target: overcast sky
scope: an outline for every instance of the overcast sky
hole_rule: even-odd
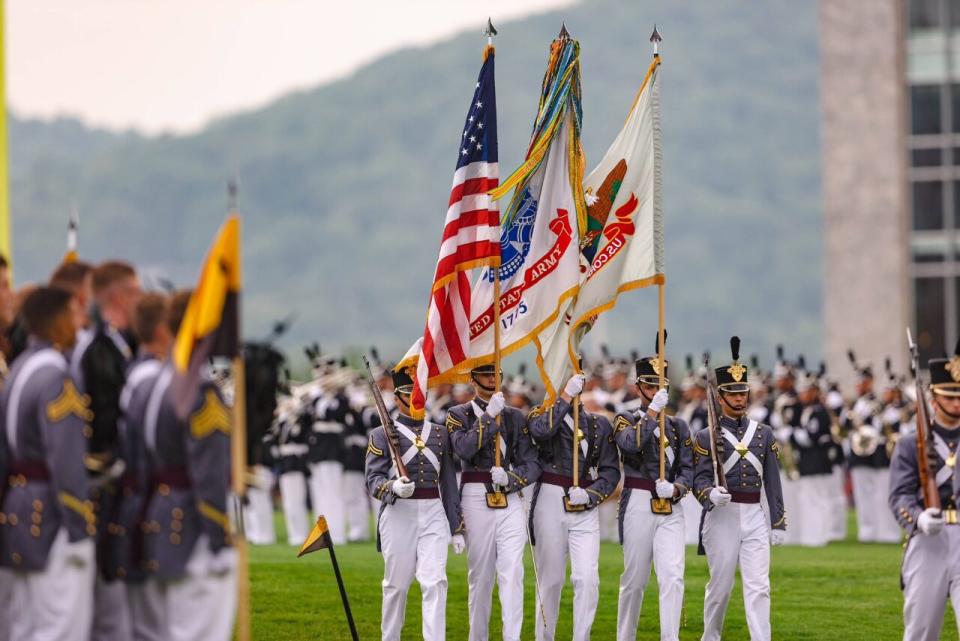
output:
[[[486,0],[482,3],[457,0],[104,0],[7,0],[8,101],[18,115],[45,117],[63,114],[74,115],[92,124],[116,129],[133,127],[151,133],[162,131],[186,132],[202,127],[211,117],[258,106],[289,91],[344,76],[365,63],[401,46],[429,44],[467,28],[481,30],[489,13],[495,23],[568,4],[574,0]]]

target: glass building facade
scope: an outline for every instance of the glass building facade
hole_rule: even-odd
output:
[[[939,355],[957,342],[960,317],[960,0],[907,0],[905,6],[907,33],[906,69],[907,83],[907,125],[910,226],[910,268],[914,298],[914,326],[918,328],[918,341],[924,358]]]

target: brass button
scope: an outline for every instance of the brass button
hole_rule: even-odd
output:
[[[39,538],[41,531],[39,526],[37,525],[32,525],[30,528],[30,532],[33,537],[35,538]]]
[[[183,510],[180,508],[174,508],[172,511],[172,515],[174,519],[181,520],[183,519],[184,513],[183,515]]]
[[[1,512],[0,513],[0,525],[5,525],[6,523],[7,518],[5,513]]]
[[[169,539],[171,544],[175,545],[179,545],[181,541],[181,539],[180,535],[174,532],[170,534]]]
[[[90,537],[96,536],[97,532],[96,527],[92,524],[88,524],[86,527],[86,532]]]
[[[8,521],[11,526],[17,526],[19,521],[18,517],[16,513],[10,513],[8,516]]]
[[[42,516],[39,512],[36,512],[32,513],[31,519],[33,523],[39,525],[42,521]]]
[[[32,505],[33,509],[38,512],[42,512],[43,510],[43,504],[39,499],[35,499],[34,501],[33,499]]]
[[[13,552],[11,557],[14,564],[19,565],[22,563],[22,558],[20,554],[15,552]]]
[[[170,492],[170,487],[166,484],[158,484],[158,493],[162,496],[169,496]]]
[[[170,525],[172,531],[175,532],[180,532],[182,529],[182,522],[180,521],[172,521]]]

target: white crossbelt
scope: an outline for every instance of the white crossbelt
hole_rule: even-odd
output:
[[[401,458],[405,466],[419,453],[426,457],[439,475],[441,465],[436,455],[427,445],[433,424],[425,420],[419,438],[424,445],[422,449],[417,446],[417,441],[418,437],[405,425],[398,423],[395,424],[397,432],[402,435],[410,441],[411,445]]]
[[[587,458],[589,445],[588,444],[586,438],[581,438],[579,442],[582,454],[586,463],[590,463]],[[572,434],[574,430],[574,422],[571,414],[567,414],[564,419],[564,423],[569,427]],[[598,472],[596,467],[590,467],[588,472],[591,479],[596,480],[598,476]]]
[[[938,487],[952,480],[954,473],[957,451],[951,449],[944,439],[937,432],[933,432],[934,440],[934,447],[938,455],[943,459],[945,463],[952,459],[954,462],[954,467],[946,464],[937,471],[935,479]]]
[[[759,424],[757,421],[750,420],[742,441],[739,441],[727,428],[721,428],[723,436],[736,450],[729,456],[724,465],[724,474],[729,473],[736,464],[741,458],[745,458],[756,470],[760,478],[763,479],[763,466],[755,454],[746,449],[752,441]],[[745,450],[745,453],[741,455],[741,450]]]
[[[669,439],[665,448],[665,453],[667,461],[669,466],[672,466],[674,462],[675,456],[671,445],[669,445]],[[660,436],[659,423],[652,434],[656,437],[658,444]]]
[[[477,417],[477,421],[480,421],[480,417],[484,412],[475,401],[471,401],[472,408],[475,416]],[[501,456],[504,460],[506,456],[506,447],[505,438],[501,437],[499,440]]]
[[[24,364],[18,372],[10,391],[6,415],[6,425],[8,444],[12,453],[16,456],[17,440],[18,433],[17,426],[20,400],[24,387],[34,374],[45,367],[51,366],[62,372],[66,372],[68,367],[64,356],[53,348],[46,348],[36,352],[28,357]]]

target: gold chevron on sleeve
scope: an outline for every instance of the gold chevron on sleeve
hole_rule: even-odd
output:
[[[73,413],[85,422],[92,420],[93,415],[88,406],[90,401],[89,396],[79,394],[72,380],[68,379],[64,381],[63,391],[59,397],[47,404],[46,410],[47,418],[52,422],[59,422]]]
[[[217,395],[213,390],[208,390],[205,395],[203,407],[192,415],[190,419],[190,427],[192,436],[198,440],[205,438],[217,430],[226,434],[230,433],[231,420],[230,413],[224,406]]]

